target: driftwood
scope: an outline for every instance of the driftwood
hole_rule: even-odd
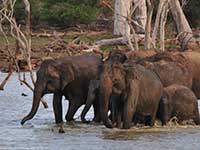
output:
[[[128,40],[127,42],[127,37],[117,37],[119,38],[107,39],[100,40],[96,42],[95,41],[95,45],[100,46],[98,47],[110,45],[114,45],[127,44]],[[140,41],[144,39],[144,35],[142,34],[136,34],[138,41]]]
[[[15,71],[11,70],[13,71],[10,71],[0,85],[0,90],[4,90],[4,87],[9,79],[13,73]]]

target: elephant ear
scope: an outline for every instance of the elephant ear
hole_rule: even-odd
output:
[[[75,79],[75,76],[72,64],[67,64],[67,66],[61,66],[60,72],[61,82],[61,90],[63,90],[67,85],[68,84]]]
[[[56,67],[52,65],[49,65],[47,69],[47,71],[51,77],[59,79],[60,77],[59,72],[58,72]]]

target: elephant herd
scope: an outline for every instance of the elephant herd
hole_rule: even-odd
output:
[[[102,122],[106,127],[110,128],[114,127],[128,129],[133,125],[138,123],[146,125],[153,126],[156,119],[159,119],[164,126],[172,117],[176,117],[180,124],[186,120],[192,120],[196,125],[200,124],[200,120],[197,99],[200,98],[200,53],[196,52],[179,52],[147,53],[138,51],[129,53],[118,51],[114,51],[109,54],[108,58],[104,61],[98,54],[90,53],[77,56],[71,56],[50,60],[46,60],[42,63],[40,68],[37,72],[37,80],[35,84],[32,108],[29,114],[22,119],[21,123],[22,125],[27,121],[33,118],[37,111],[42,97],[48,93],[53,93],[53,107],[56,124],[63,123],[62,104],[62,96],[65,96],[69,103],[68,111],[65,117],[65,121],[72,121],[75,114],[79,107],[86,104],[81,114],[81,120],[86,123],[90,122],[84,118],[91,106],[94,108],[94,116],[93,121],[98,122]]]

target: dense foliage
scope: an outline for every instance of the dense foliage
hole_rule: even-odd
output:
[[[200,27],[200,0],[189,0],[187,4],[184,9],[184,11],[189,22],[191,26],[196,27]]]
[[[42,0],[30,0],[31,6],[31,20],[32,24],[36,25],[41,24],[46,24],[52,26],[68,26],[79,23],[83,23],[86,24],[96,20],[97,18],[98,11],[99,11],[97,7],[97,1],[95,0],[46,0],[40,1]],[[22,1],[17,1],[17,3],[15,9],[15,15],[18,21],[20,21],[24,20],[24,5]]]
[[[96,21],[99,14],[102,14],[102,10],[98,5],[98,1],[100,0],[30,0],[31,6],[31,23],[34,25],[43,25],[64,27],[69,26],[76,24],[88,24],[92,22]],[[189,0],[187,4],[184,8],[184,12],[186,13],[186,16],[190,23],[193,27],[199,27],[200,25],[200,1],[198,0]],[[24,5],[22,1],[23,0],[18,0],[15,9],[15,15],[18,21],[24,21]],[[105,16],[109,17],[112,15],[108,11],[112,12],[108,9],[104,15]]]

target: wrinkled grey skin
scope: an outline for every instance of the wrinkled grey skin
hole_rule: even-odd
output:
[[[123,122],[123,129],[127,129],[131,127],[132,120],[134,115],[137,114],[149,119],[146,124],[153,126],[154,124],[160,98],[161,98],[163,88],[161,83],[159,79],[156,74],[151,71],[146,69],[140,65],[123,64],[119,62],[114,62],[112,63],[104,63],[103,71],[100,78],[100,102],[101,114],[104,125],[109,128],[113,128],[113,125],[109,119],[107,113],[108,115],[108,108],[110,99],[113,94],[115,98],[111,101],[115,106],[114,112],[116,121],[119,128],[122,120]]]
[[[81,116],[81,120],[86,123],[88,123],[90,122],[86,120],[85,117],[86,114],[90,108],[93,103],[95,105],[93,106],[98,106],[93,108],[95,109],[95,108],[97,109],[96,112],[95,116],[98,116],[94,118],[95,123],[96,122],[100,122],[101,120],[101,116],[99,115],[100,95],[100,77],[103,71],[109,73],[110,69],[112,63],[117,62],[123,62],[128,59],[127,58],[125,54],[119,51],[114,51],[110,53],[108,58],[104,64],[104,66],[104,71],[102,67],[99,67],[99,73],[95,80],[91,80],[89,87],[88,95],[87,97],[86,104],[82,112]],[[111,115],[114,110],[114,108],[112,109],[113,106],[112,105],[111,100],[108,107],[111,108]],[[105,66],[108,66],[106,71],[105,67],[106,68]],[[114,96],[113,97],[114,99]]]
[[[187,87],[180,85],[174,84],[164,88],[164,90],[163,97],[161,98],[158,111],[157,116],[161,121],[163,125],[167,125],[165,124],[173,117],[177,117],[179,123],[181,124],[182,122],[190,119],[193,120],[196,125],[198,125],[200,122],[199,112],[198,107],[197,99],[193,92]]]
[[[198,52],[191,51],[188,51],[184,52],[165,52],[156,54],[150,57],[144,58],[136,62],[143,65],[145,65],[144,66],[152,69],[159,75],[164,87],[166,87],[172,84],[178,84],[186,86],[190,88],[194,93],[199,100],[200,96],[200,75],[199,77],[200,71],[200,53]],[[151,65],[148,64],[151,63]]]
[[[83,104],[84,104],[87,96],[89,83],[91,79],[93,79],[97,76],[98,72],[98,67],[102,65],[102,59],[98,55],[90,53],[91,54],[86,54],[78,56],[72,56],[60,58],[53,60],[46,60],[42,63],[40,68],[37,72],[37,79],[35,85],[34,91],[33,102],[31,110],[29,114],[22,119],[21,124],[24,124],[28,120],[32,119],[36,113],[38,109],[40,101],[43,96],[48,93],[53,93],[53,106],[55,118],[56,123],[63,123],[62,110],[62,96],[64,95],[69,101],[69,108],[65,120],[69,121],[73,120],[73,117],[78,108]]]
[[[112,95],[112,91],[116,91],[116,94],[118,89],[113,86],[116,82],[118,82],[119,81],[114,78],[113,79],[113,74],[116,74],[116,77],[118,73],[114,71],[119,71],[114,69],[114,65],[116,64],[120,64],[124,63],[127,59],[126,55],[123,53],[119,51],[113,51],[115,52],[111,52],[107,60],[104,62],[101,73],[100,74],[100,80],[99,89],[100,93],[99,96],[100,106],[100,110],[101,118],[103,122],[106,127],[111,128],[113,127],[112,123],[108,117],[108,111],[111,106],[111,113],[115,111],[113,108],[115,104],[114,105],[111,99]],[[119,78],[122,76],[118,76]],[[112,118],[114,119],[113,116]],[[114,98],[116,98],[115,96]]]

